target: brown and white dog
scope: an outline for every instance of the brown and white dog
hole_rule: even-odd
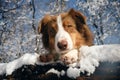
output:
[[[63,13],[62,13],[58,15],[45,15],[45,17],[41,20],[39,24],[38,31],[40,33],[42,33],[42,39],[44,47],[49,50],[50,54],[46,55],[41,55],[40,57],[40,61],[45,62],[46,62],[50,61],[54,59],[55,61],[56,57],[56,54],[62,55],[62,54],[66,53],[71,50],[74,49],[79,48],[83,45],[91,46],[93,43],[93,39],[92,34],[86,23],[86,17],[80,12],[73,9],[70,10],[70,11]],[[66,64],[73,63],[74,61],[74,53],[71,59],[69,55],[61,58],[63,62],[68,63]],[[70,59],[72,60],[68,60],[71,62],[66,61],[69,59]]]

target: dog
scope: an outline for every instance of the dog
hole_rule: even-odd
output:
[[[45,55],[41,55],[40,57],[40,61],[43,62],[55,61],[55,60],[59,59],[65,63],[66,64],[74,63],[74,62],[76,59],[76,54],[73,53],[71,57],[69,54],[67,55],[64,54],[68,52],[71,50],[79,48],[84,45],[90,46],[93,45],[93,37],[92,33],[86,23],[86,17],[79,11],[72,9],[71,9],[67,12],[62,13],[55,15],[48,15],[50,14],[45,15],[41,21],[39,23],[38,27],[38,31],[39,35],[41,32],[42,36],[42,39],[44,47],[49,51],[49,54]],[[62,57],[59,57],[60,56]]]

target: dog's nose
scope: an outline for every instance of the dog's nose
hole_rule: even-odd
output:
[[[67,48],[67,44],[68,44],[66,40],[63,40],[59,42],[58,43],[57,45],[60,50],[65,50]]]

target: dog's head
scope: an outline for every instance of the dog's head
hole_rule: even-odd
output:
[[[43,37],[42,35],[42,40],[45,47],[46,48],[52,51],[54,50],[58,53],[63,53],[68,51],[72,49],[80,47],[82,45],[90,45],[88,46],[92,45],[93,38],[91,33],[87,25],[86,24],[86,18],[81,12],[77,11],[76,11],[73,9],[70,10],[70,11],[53,16],[54,15],[47,15],[41,20],[39,24],[38,31],[40,33],[42,33]]]

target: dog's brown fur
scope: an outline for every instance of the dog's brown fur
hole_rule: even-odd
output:
[[[63,13],[60,14],[62,18],[63,28],[64,26],[65,31],[67,31],[70,35],[73,42],[74,48],[78,48],[83,45],[86,45],[91,46],[93,43],[93,37],[91,32],[86,23],[86,17],[80,12],[73,9],[70,10],[70,11]],[[54,48],[55,42],[55,36],[58,30],[57,21],[57,15],[53,16],[47,15],[40,21],[38,29],[39,34],[40,33],[42,33],[43,37],[42,35],[42,39],[44,47],[50,51],[50,53],[53,53],[53,50],[55,53],[55,46]],[[41,60],[44,62],[49,61],[47,60]]]

